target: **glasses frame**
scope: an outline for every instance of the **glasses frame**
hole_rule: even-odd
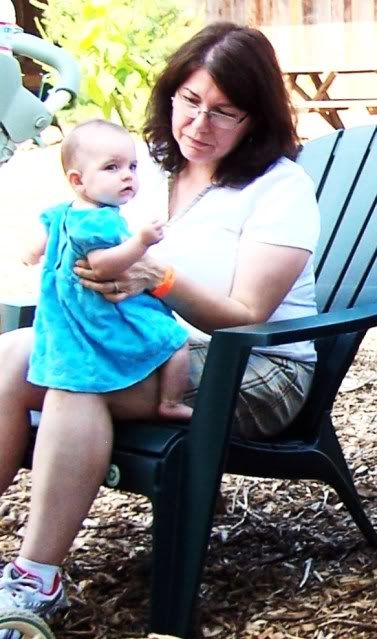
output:
[[[234,116],[221,113],[213,109],[208,110],[194,104],[190,105],[188,100],[177,91],[175,95],[171,97],[172,104],[175,105],[178,98],[183,109],[186,107],[190,108],[196,113],[190,114],[186,113],[186,117],[195,120],[199,115],[204,114],[207,116],[209,121],[212,126],[226,130],[233,130],[237,128],[237,126],[247,118],[249,114],[247,113],[241,116]],[[230,123],[224,127],[214,119],[219,116],[225,118],[224,122]]]

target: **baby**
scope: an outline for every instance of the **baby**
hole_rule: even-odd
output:
[[[138,188],[135,145],[126,129],[112,122],[96,119],[80,124],[67,136],[62,145],[62,163],[67,178],[75,194],[74,201],[60,204],[42,213],[40,233],[24,258],[26,264],[35,264],[45,255],[41,283],[41,292],[34,323],[34,346],[31,354],[28,381],[45,387],[80,393],[102,394],[106,404],[106,393],[120,391],[145,379],[157,369],[160,377],[159,417],[171,419],[190,419],[192,410],[182,402],[187,382],[189,361],[187,331],[174,319],[171,310],[157,297],[147,291],[117,303],[108,302],[101,294],[82,287],[72,268],[78,259],[86,258],[96,275],[105,279],[115,279],[135,262],[141,259],[150,246],[163,239],[163,224],[155,220],[142,228],[138,234],[131,235],[118,207],[134,197]]]

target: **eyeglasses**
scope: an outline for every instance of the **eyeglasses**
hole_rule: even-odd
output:
[[[192,119],[196,119],[202,113],[206,114],[211,124],[216,127],[227,130],[233,130],[243,121],[247,118],[248,114],[241,116],[229,115],[217,110],[204,110],[188,97],[177,92],[177,94],[171,98],[173,106],[179,106],[185,116]]]

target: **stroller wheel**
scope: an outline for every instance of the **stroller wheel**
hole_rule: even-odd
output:
[[[40,617],[34,613],[26,610],[8,609],[0,610],[0,630],[17,630],[20,636],[19,639],[55,639],[54,635],[45,621]]]

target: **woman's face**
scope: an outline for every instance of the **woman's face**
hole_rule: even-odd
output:
[[[221,159],[230,153],[250,130],[250,117],[231,103],[227,97],[217,86],[207,71],[203,68],[192,73],[182,84],[178,89],[173,99],[172,132],[183,156],[190,163],[196,163],[215,168]],[[196,116],[195,106],[200,110]],[[225,119],[225,126],[234,128],[223,128]],[[223,119],[222,115],[229,116]],[[211,112],[209,116],[206,112]]]

